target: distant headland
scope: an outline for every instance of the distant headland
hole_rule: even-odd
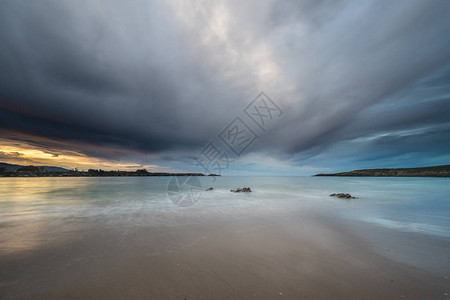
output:
[[[329,174],[318,174],[314,176],[341,176],[380,177],[450,177],[450,165],[442,165],[440,166],[423,167],[415,168],[396,168],[374,169],[369,169],[355,170],[348,172],[344,172]]]
[[[100,169],[90,169],[87,171],[81,171],[77,169],[70,170],[64,168],[49,166],[32,166],[34,165],[24,166],[4,163],[0,163],[0,177],[109,177],[132,176],[206,176],[204,173],[179,173],[157,172],[150,172],[145,169],[138,169],[135,171],[124,171],[118,170],[108,171]],[[214,174],[209,174],[208,176],[221,176]]]

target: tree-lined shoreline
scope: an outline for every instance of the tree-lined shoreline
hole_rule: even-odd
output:
[[[345,172],[325,174],[318,174],[314,176],[343,176],[352,177],[350,176],[359,177],[450,177],[450,165],[442,165],[440,166],[423,167],[413,168],[396,168],[374,169],[368,169],[354,170],[349,172]]]
[[[155,172],[150,172],[145,169],[138,169],[135,171],[128,171],[114,170],[110,171],[99,169],[90,169],[87,171],[81,171],[77,169],[70,170],[57,167],[40,167],[31,165],[25,166],[2,164],[4,166],[0,166],[0,177],[110,177],[133,176],[137,177],[154,176],[206,176],[204,173],[193,173],[189,172],[185,173]],[[211,174],[207,176],[218,176],[215,174]],[[59,170],[57,171],[47,171],[49,170]],[[11,168],[5,168],[9,166]]]

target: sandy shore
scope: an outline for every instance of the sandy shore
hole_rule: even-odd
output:
[[[0,255],[0,298],[5,299],[448,299],[444,294],[450,291],[448,278],[393,261],[374,253],[368,245],[342,229],[333,221],[306,214],[290,214],[243,216],[230,219],[213,217],[200,218],[186,217],[178,226],[169,226],[140,223],[136,226],[131,224],[118,227],[91,228],[78,232],[72,232],[71,239],[63,243],[43,246],[32,250]]]

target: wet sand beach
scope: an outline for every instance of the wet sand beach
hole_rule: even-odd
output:
[[[117,226],[93,227],[88,223],[74,231],[69,228],[60,228],[41,237],[44,246],[31,251],[4,251],[0,257],[0,298],[5,299],[445,299],[450,289],[449,280],[438,274],[393,261],[375,253],[367,243],[348,232],[331,218],[326,218],[303,212],[288,212],[262,213],[248,210],[231,216],[205,215],[199,216],[195,213],[171,214],[141,214],[130,217]],[[52,244],[45,244],[45,240],[58,240],[55,233],[71,237]],[[59,224],[41,224],[50,228]],[[135,219],[134,224],[128,222]]]

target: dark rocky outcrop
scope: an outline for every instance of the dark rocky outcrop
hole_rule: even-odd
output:
[[[232,192],[236,192],[234,193],[239,192],[252,192],[250,188],[251,187],[245,187],[243,188],[239,188],[235,190],[229,190]]]
[[[347,193],[334,193],[329,196],[334,197],[349,199],[356,199],[356,197],[354,197]]]
[[[205,190],[206,191],[212,191],[213,189],[213,187],[211,187]]]

